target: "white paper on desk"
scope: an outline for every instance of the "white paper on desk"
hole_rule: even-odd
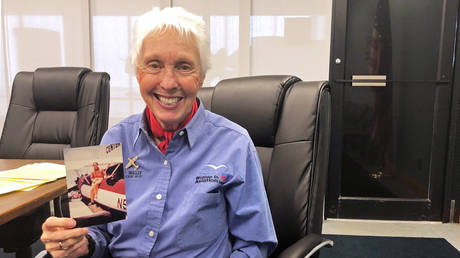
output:
[[[24,191],[28,191],[32,190],[41,185],[45,183],[50,182],[49,180],[43,180],[29,179],[25,179],[7,178],[0,178],[0,181],[11,182],[11,181],[15,182],[24,183],[31,183],[34,185],[25,188],[19,189],[17,190]]]
[[[36,182],[23,182],[19,181],[1,180],[0,178],[0,194],[2,194],[14,191],[19,190],[25,189],[30,187],[34,187],[43,183],[43,182],[38,183]]]
[[[30,191],[36,188],[42,184],[38,185],[37,185],[25,188],[20,190],[21,191]]]
[[[65,166],[63,165],[53,163],[49,163],[43,162],[45,163],[38,163],[30,164],[20,167],[16,169],[0,172],[0,179],[4,178],[19,179],[27,179],[44,180],[48,182],[53,181],[59,178],[65,177],[66,173]]]
[[[41,184],[47,182],[49,182],[49,180],[35,179],[30,179],[14,178],[4,177],[0,177],[0,180],[6,181],[23,182],[28,182],[32,183]]]
[[[19,190],[27,191],[31,190],[40,185],[44,183],[53,181],[59,178],[65,177],[65,167],[66,166],[52,163],[35,163],[20,167],[16,169],[8,170],[4,171],[0,171],[0,194],[6,193]]]

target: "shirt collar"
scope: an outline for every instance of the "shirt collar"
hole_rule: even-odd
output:
[[[184,131],[187,140],[190,148],[192,148],[200,136],[202,132],[203,124],[205,117],[205,109],[202,101],[198,99],[199,103],[198,109],[193,117],[187,124],[183,129],[177,131],[176,134],[180,132],[180,131]],[[139,138],[141,131],[147,136],[147,138],[153,141],[150,136],[148,126],[145,118],[145,114],[146,110],[144,108],[144,112],[140,116],[138,126],[138,130],[135,130],[137,133],[134,140],[133,145],[134,146]]]
[[[193,117],[185,127],[183,130],[185,130],[189,145],[190,148],[193,148],[194,144],[196,143],[200,136],[203,132],[204,128],[203,126],[205,119],[205,110],[204,105],[201,100],[197,99],[199,100],[199,106],[197,111]]]
[[[135,129],[134,131],[136,134],[133,142],[133,146],[135,145],[138,140],[141,133],[142,132],[145,134],[147,139],[150,139],[148,126],[145,118],[146,107],[143,112],[140,114],[138,124],[137,122],[138,127],[136,131]]]

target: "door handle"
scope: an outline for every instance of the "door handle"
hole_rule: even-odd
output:
[[[368,86],[375,87],[384,87],[386,86],[387,76],[385,75],[352,75],[352,86],[363,86],[370,87]]]
[[[372,79],[368,78],[364,79],[359,79],[353,78],[355,79],[338,79],[333,81],[336,83],[380,83],[378,84],[387,83],[416,83],[437,84],[448,84],[452,82],[449,80],[397,80],[377,79]],[[351,85],[354,86],[372,86],[370,85]],[[380,85],[383,86],[385,85]]]

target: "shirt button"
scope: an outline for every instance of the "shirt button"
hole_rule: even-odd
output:
[[[152,231],[150,231],[149,234],[150,237],[153,237],[154,236],[154,232]]]
[[[185,131],[180,131],[179,134],[181,136],[183,136],[184,132]]]
[[[168,162],[167,160],[164,160],[164,164],[165,166],[169,163]]]
[[[162,199],[162,195],[161,194],[157,194],[156,197],[157,201],[158,200]]]

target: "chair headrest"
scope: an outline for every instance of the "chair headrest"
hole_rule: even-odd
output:
[[[61,110],[63,111],[78,110],[78,94],[81,80],[84,75],[92,70],[86,68],[66,67],[55,67],[51,68],[39,68],[34,72],[33,79],[33,89],[34,99],[37,109],[42,110]]]
[[[275,136],[280,113],[285,92],[291,85],[300,80],[299,78],[293,76],[277,75],[271,75],[269,76],[255,76],[230,79],[220,81],[215,88],[211,105],[211,110],[215,113],[219,114],[229,119],[247,129],[255,145],[263,147],[273,147],[275,142]]]

